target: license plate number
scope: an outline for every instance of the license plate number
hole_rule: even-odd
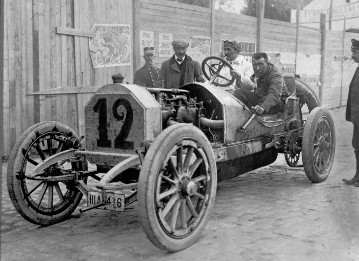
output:
[[[96,192],[92,191],[88,193],[87,202],[87,206],[90,207],[97,205],[101,203],[107,203],[103,206],[101,206],[101,208],[109,210],[124,211],[125,201],[125,196],[126,195],[115,192]]]

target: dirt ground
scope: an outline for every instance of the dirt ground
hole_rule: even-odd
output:
[[[166,253],[158,249],[147,239],[137,216],[136,207],[123,213],[100,210],[94,210],[81,214],[76,211],[71,219],[49,227],[40,227],[23,220],[14,209],[8,197],[4,172],[7,164],[3,164],[2,205],[1,244],[1,260],[122,260],[126,261],[135,260],[189,260],[193,261],[208,260],[351,260],[359,260],[359,188],[343,184],[341,178],[352,177],[354,173],[354,154],[351,145],[352,125],[344,120],[344,108],[331,111],[335,123],[337,139],[335,160],[331,174],[325,182],[318,184],[310,183],[302,168],[288,168],[282,155],[271,165],[218,184],[216,203],[209,222],[197,243],[187,249],[173,254]]]

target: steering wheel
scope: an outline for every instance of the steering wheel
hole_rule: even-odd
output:
[[[230,86],[235,80],[232,76],[229,80],[225,75],[220,74],[221,70],[225,67],[229,67],[229,70],[233,70],[233,68],[226,60],[219,57],[214,56],[210,56],[210,57],[205,58],[202,63],[202,69],[204,76],[208,79],[210,84],[214,84],[215,86],[226,87]],[[221,81],[220,82],[214,81],[217,79],[221,79]]]

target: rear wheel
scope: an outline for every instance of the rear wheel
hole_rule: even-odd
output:
[[[47,168],[41,176],[33,178],[29,175],[34,167],[42,162],[49,157],[67,149],[80,147],[80,140],[76,133],[70,128],[58,122],[43,122],[33,126],[26,130],[15,145],[11,153],[8,164],[7,179],[8,190],[12,203],[19,214],[32,223],[40,225],[49,225],[60,222],[69,217],[81,201],[82,195],[74,185],[74,176],[70,171],[76,171],[85,170],[86,166],[86,162],[74,159],[70,162],[59,162]],[[63,174],[68,172],[68,176]]]
[[[309,115],[308,119],[304,127],[302,142],[302,152],[303,164],[306,175],[312,182],[317,183],[324,181],[328,177],[333,163],[335,152],[335,130],[333,120],[328,110],[320,107],[313,109]]]
[[[205,135],[197,128],[192,125],[184,124],[177,124],[166,129],[157,137],[147,153],[141,170],[138,188],[138,205],[139,215],[146,234],[153,244],[165,251],[173,252],[181,250],[193,244],[197,239],[208,220],[215,201],[217,182],[216,164],[211,145]]]
[[[320,100],[318,96],[314,90],[307,84],[299,79],[295,79],[297,97],[299,97],[300,102],[302,105],[306,105],[309,112],[310,112],[315,108],[320,106]]]

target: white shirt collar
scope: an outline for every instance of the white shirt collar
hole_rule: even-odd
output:
[[[181,62],[177,61],[177,59],[181,59],[176,55],[175,54],[175,59],[178,64],[181,64],[185,59],[185,55],[182,59],[181,57],[182,61]]]
[[[242,63],[244,60],[244,56],[240,55],[239,55],[232,61],[228,63],[233,64],[238,64],[238,65]]]

